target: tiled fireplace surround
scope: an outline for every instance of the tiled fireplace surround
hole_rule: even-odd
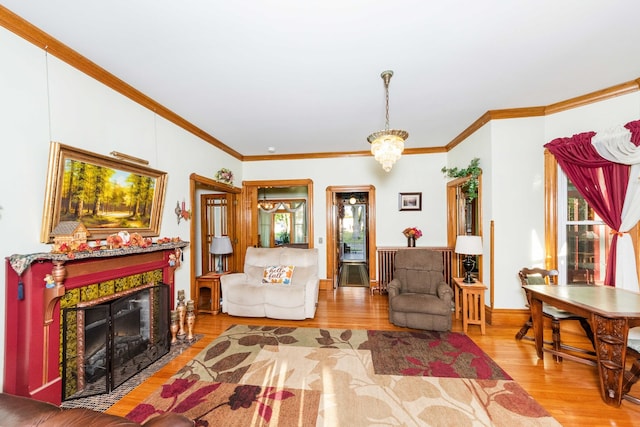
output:
[[[111,293],[146,285],[148,281],[160,280],[170,287],[170,306],[174,307],[174,271],[177,265],[169,256],[189,244],[185,242],[177,242],[132,250],[108,251],[73,259],[47,256],[37,257],[20,275],[14,270],[8,257],[6,264],[6,299],[4,392],[25,396],[57,404],[62,401],[62,383],[60,362],[61,346],[60,306],[69,304],[69,299],[78,299],[81,293],[83,302],[94,298],[102,298]],[[51,273],[56,280],[56,286],[46,288],[45,277]]]

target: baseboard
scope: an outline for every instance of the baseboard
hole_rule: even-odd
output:
[[[530,313],[528,309],[493,309],[489,307],[485,307],[486,320],[488,325],[497,326],[510,326],[519,328],[528,320]]]
[[[332,281],[328,279],[320,279],[319,282],[319,290],[328,291],[333,291],[333,288]]]

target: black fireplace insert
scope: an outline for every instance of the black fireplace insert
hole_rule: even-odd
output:
[[[76,352],[62,352],[63,400],[108,393],[167,353],[170,347],[169,314],[169,286],[164,284],[150,284],[127,291],[90,301],[71,308],[64,309],[62,314],[63,335],[63,349],[74,348],[71,339],[76,341]]]

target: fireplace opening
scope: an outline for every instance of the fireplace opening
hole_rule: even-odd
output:
[[[68,340],[75,340],[75,355],[62,351],[63,400],[67,400],[94,395],[108,393],[167,353],[170,346],[169,317],[169,286],[149,284],[132,290],[104,297],[63,310],[63,348],[70,349]]]

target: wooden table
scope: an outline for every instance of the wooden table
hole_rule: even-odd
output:
[[[597,364],[600,381],[601,397],[608,405],[619,406],[623,397],[637,380],[637,376],[629,375],[625,380],[628,329],[640,325],[640,294],[610,287],[589,285],[563,285],[559,286],[537,285],[528,285],[523,287],[529,296],[535,339],[536,351],[539,358],[543,358],[543,350],[564,357],[564,352],[543,347],[543,317],[542,306],[543,302],[585,317],[590,321],[594,334],[594,340],[597,356]]]
[[[485,312],[484,295],[487,288],[484,284],[478,281],[471,283],[464,282],[463,278],[453,278],[455,286],[454,293],[456,319],[460,319],[460,314],[462,314],[463,328],[464,333],[467,333],[468,325],[471,324],[480,326],[482,335],[485,335]],[[462,301],[462,307],[459,306]]]
[[[222,275],[229,274],[229,272],[218,273],[214,272],[210,272],[203,275],[196,277],[196,299],[195,297],[197,313],[203,313],[218,314],[220,311],[220,278]]]

